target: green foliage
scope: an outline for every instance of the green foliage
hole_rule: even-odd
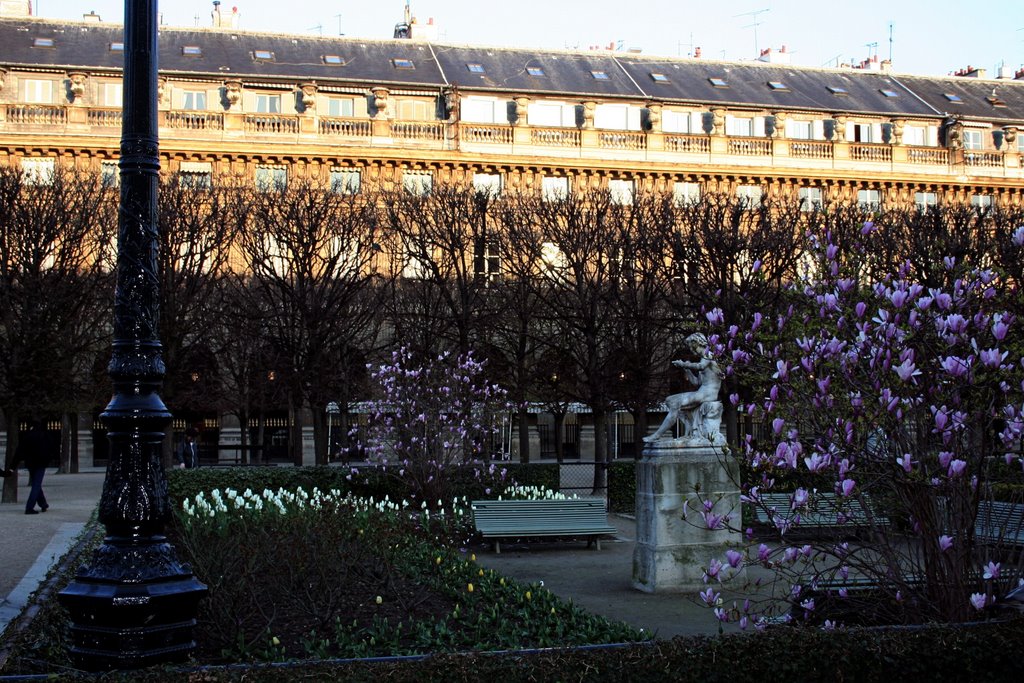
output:
[[[636,485],[636,466],[634,460],[622,460],[613,462],[608,466],[608,484],[609,506],[611,511],[621,513],[633,514],[635,510]]]

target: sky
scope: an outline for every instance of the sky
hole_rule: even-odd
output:
[[[640,48],[645,55],[688,56],[699,46],[705,59],[752,60],[761,49],[786,47],[793,65],[817,67],[859,62],[876,54],[880,60],[892,57],[895,72],[939,76],[970,66],[987,69],[991,78],[1000,64],[1017,70],[1024,66],[1024,0],[991,0],[975,5],[957,0],[856,0],[848,3],[813,0],[733,0],[715,3],[680,0],[574,0],[411,0],[412,15],[422,24],[432,17],[438,26],[438,41],[466,44],[566,49],[582,49],[613,44],[623,49]],[[223,0],[222,12],[238,6],[242,30],[384,39],[392,37],[394,25],[403,19],[405,0]],[[44,18],[78,19],[93,10],[105,21],[121,23],[125,0],[33,0],[33,13]],[[209,27],[212,2],[205,0],[165,0],[159,4],[165,26]]]

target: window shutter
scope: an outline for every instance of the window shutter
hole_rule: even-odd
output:
[[[699,133],[704,131],[704,113],[702,112],[695,111],[690,113],[690,124],[689,131],[695,133]]]
[[[725,115],[725,130],[727,135],[735,135],[735,117],[731,115]]]
[[[871,133],[870,142],[875,143],[880,143],[883,141],[882,130],[882,123],[872,123],[871,126]]]
[[[761,116],[754,117],[752,126],[753,130],[752,133],[754,137],[763,137],[766,135],[765,122],[765,118]]]
[[[642,111],[640,107],[629,106],[627,112],[627,130],[637,131],[641,130],[641,115]]]
[[[824,130],[824,121],[819,119],[812,122],[812,134],[811,132],[812,139],[819,140],[825,139]]]

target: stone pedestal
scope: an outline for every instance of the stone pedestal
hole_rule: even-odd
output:
[[[689,445],[678,439],[657,441],[644,447],[642,458],[637,465],[636,540],[633,561],[633,587],[644,592],[692,592],[704,589],[703,574],[711,558],[721,556],[727,547],[738,547],[742,541],[742,533],[707,529],[701,516],[704,500],[714,501],[713,514],[731,516],[732,526],[740,527],[740,513],[737,462],[723,454],[723,449],[709,445]],[[688,505],[688,519],[683,519],[683,505]]]

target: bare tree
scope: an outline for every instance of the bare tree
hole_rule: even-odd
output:
[[[106,322],[111,265],[113,212],[112,194],[103,190],[97,175],[81,174],[59,167],[44,176],[23,175],[19,169],[0,168],[0,402],[7,428],[6,467],[13,465],[20,421],[26,414],[61,413],[75,414],[88,395],[88,372],[110,332]],[[4,480],[3,502],[14,502],[17,498],[17,481],[12,477]],[[65,419],[68,430],[77,430],[77,420]],[[69,454],[65,469],[73,469]]]
[[[338,192],[313,180],[300,180],[283,189],[239,191],[236,215],[239,247],[252,281],[249,311],[258,318],[280,382],[284,385],[290,415],[292,459],[302,464],[302,408],[308,405],[311,411],[317,464],[328,462],[325,412],[328,401],[345,395],[360,357],[377,343],[382,317],[380,311],[391,277],[387,235],[380,229],[375,198]]]

